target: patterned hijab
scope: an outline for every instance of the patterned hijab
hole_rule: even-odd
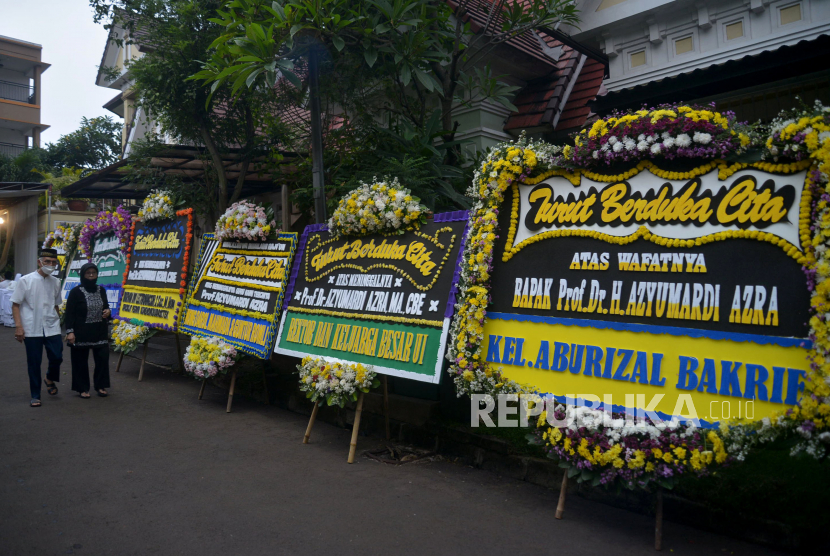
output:
[[[83,265],[80,270],[80,284],[86,291],[91,293],[97,291],[97,278],[94,280],[88,280],[85,276],[87,270],[92,269],[98,270],[97,266],[93,263],[90,262]]]

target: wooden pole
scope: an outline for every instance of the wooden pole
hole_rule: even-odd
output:
[[[179,332],[174,333],[175,337],[177,350],[179,366],[181,372],[184,372],[184,364],[179,335]]]
[[[237,375],[237,371],[235,370],[232,376],[227,406],[226,412],[230,414],[232,404],[235,387],[235,384]]]
[[[120,354],[115,372],[119,372],[124,356],[124,352],[122,351],[121,350]]]
[[[663,502],[662,489],[658,487],[656,494],[656,509],[655,532],[655,550],[659,551],[662,550],[663,515]]]
[[[198,398],[200,400],[202,400],[206,385],[207,379],[208,378],[204,378],[201,386]]]
[[[390,441],[391,437],[389,415],[388,390],[388,381],[386,375],[382,375],[383,393],[383,397],[385,425],[386,439]]]
[[[350,464],[354,463],[354,458],[356,450],[359,427],[362,412],[362,408],[364,397],[364,393],[360,392],[358,399],[357,404],[351,439],[348,459],[348,463]]]
[[[148,346],[149,342],[149,338],[145,341],[144,348],[140,368],[138,380],[139,382],[143,380],[143,375],[145,364]]]
[[[568,484],[568,472],[569,471],[565,470],[560,490],[560,494],[555,514],[555,518],[561,520],[563,517],[565,506],[566,496]]]
[[[303,440],[303,444],[308,444],[309,442],[310,436],[318,411],[320,404],[319,400],[318,402],[315,402],[305,434]]]

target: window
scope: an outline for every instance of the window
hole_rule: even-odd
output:
[[[726,40],[728,41],[740,38],[744,36],[743,21],[738,21],[734,23],[725,26]]]
[[[674,41],[675,49],[675,54],[678,55],[684,54],[693,51],[693,36],[687,36],[682,38],[681,38]]]
[[[598,12],[616,5],[623,3],[626,0],[602,0],[600,4],[596,10]]]
[[[797,22],[802,20],[802,15],[801,4],[799,3],[782,8],[779,10],[780,18],[780,22],[781,26]]]
[[[630,54],[630,67],[634,68],[646,65],[646,54],[644,49],[640,51],[636,52]]]

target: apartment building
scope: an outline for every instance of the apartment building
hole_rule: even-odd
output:
[[[15,157],[28,147],[40,147],[41,132],[49,127],[41,122],[41,74],[51,66],[41,60],[42,45],[0,35],[0,154],[10,157]]]

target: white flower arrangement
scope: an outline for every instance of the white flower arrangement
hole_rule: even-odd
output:
[[[341,199],[337,208],[328,222],[329,230],[334,237],[362,235],[395,231],[402,233],[407,230],[416,229],[426,220],[427,207],[421,204],[419,198],[412,195],[410,190],[401,186],[396,177],[391,182],[384,180],[378,181],[375,177],[373,185],[363,183]]]
[[[173,202],[171,193],[166,190],[153,190],[145,199],[137,215],[145,221],[163,219],[173,219],[176,215],[176,210]]]
[[[155,331],[146,326],[131,323],[123,320],[118,320],[112,328],[111,338],[113,342],[113,348],[116,352],[120,351],[126,354],[130,353],[156,333]]]
[[[241,201],[231,205],[219,219],[216,224],[215,232],[218,239],[225,239],[264,240],[277,228],[270,209],[266,209],[261,205],[246,201]]]
[[[238,357],[237,350],[223,339],[214,336],[208,337],[193,336],[183,358],[185,371],[191,374],[198,379],[207,379],[226,372],[236,361]]]
[[[343,407],[347,401],[355,401],[360,391],[364,393],[379,385],[373,366],[365,366],[359,363],[353,364],[327,362],[323,359],[309,356],[304,358],[298,368],[300,379],[300,390],[306,392],[306,396],[315,403],[320,399],[325,399],[327,404]]]

